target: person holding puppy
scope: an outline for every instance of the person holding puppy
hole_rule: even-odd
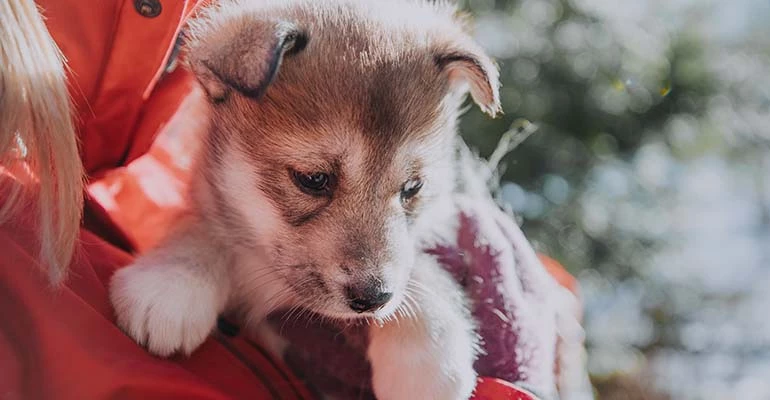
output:
[[[0,392],[3,398],[63,398],[67,399],[136,398],[315,398],[314,390],[332,384],[341,393],[366,389],[365,360],[345,360],[339,365],[362,365],[363,378],[315,358],[311,348],[336,348],[340,343],[323,338],[333,327],[320,326],[310,342],[292,340],[297,331],[290,328],[285,334],[294,349],[289,368],[243,334],[233,335],[225,324],[189,357],[162,359],[150,355],[117,327],[107,291],[113,272],[131,263],[135,253],[151,246],[161,232],[173,224],[172,210],[185,204],[180,194],[190,171],[183,161],[194,149],[178,147],[195,138],[201,122],[202,92],[188,70],[176,67],[181,31],[198,4],[192,1],[150,0],[95,2],[10,0],[0,4],[0,151],[2,174],[0,185],[0,309],[5,317],[0,324]],[[558,318],[549,287],[541,265],[511,219],[489,202],[466,202],[458,214],[461,241],[429,250],[459,277],[471,270],[501,269],[526,283],[499,294],[489,284],[467,283],[463,287],[470,296],[491,296],[518,308],[520,319],[498,326],[481,319],[481,333],[488,342],[496,332],[507,338],[494,359],[475,366],[482,377],[475,394],[479,398],[507,398],[505,392],[526,398],[528,390],[544,397],[554,395],[552,387],[567,399],[568,384],[560,380],[569,366],[561,356],[565,344],[552,321]],[[508,241],[496,243],[522,255],[515,266],[508,260],[485,257],[499,252],[475,248],[476,239],[503,237]],[[458,261],[457,254],[476,252],[478,257]],[[582,348],[580,343],[569,343],[570,349]],[[344,354],[361,358],[354,349]]]

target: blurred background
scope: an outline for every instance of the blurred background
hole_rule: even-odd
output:
[[[459,3],[475,17],[476,37],[501,65],[504,117],[492,121],[473,108],[465,114],[461,129],[468,143],[483,156],[489,156],[515,119],[524,118],[540,126],[537,132],[503,159],[502,200],[521,217],[523,229],[537,249],[557,259],[579,279],[584,297],[590,374],[599,399],[770,399],[770,177],[770,3],[766,0],[464,0]]]

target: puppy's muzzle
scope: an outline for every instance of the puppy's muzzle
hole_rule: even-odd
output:
[[[385,306],[392,297],[393,293],[383,291],[378,284],[366,284],[364,285],[356,286],[352,285],[345,288],[345,292],[348,300],[349,307],[355,312],[360,313],[371,311],[375,311]]]

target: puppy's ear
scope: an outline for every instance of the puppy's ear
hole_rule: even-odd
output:
[[[444,73],[448,74],[450,84],[454,90],[468,90],[475,103],[487,114],[493,117],[502,112],[499,95],[499,72],[495,64],[477,44],[469,42],[459,43],[436,52],[434,58],[437,65]]]
[[[284,56],[298,53],[307,45],[308,35],[293,24],[282,21],[261,20],[244,16],[217,24],[208,24],[195,33],[196,38],[190,45],[188,59],[190,67],[212,101],[217,102],[226,100],[233,90],[249,98],[260,99],[276,76]]]

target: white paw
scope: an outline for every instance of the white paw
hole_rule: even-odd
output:
[[[118,270],[112,278],[110,288],[110,297],[116,313],[118,325],[137,342],[147,347],[151,353],[164,357],[180,351],[188,355],[203,343],[215,326],[219,311],[219,306],[222,302],[213,283],[191,273],[184,266],[166,265],[133,265]]]
[[[441,338],[419,335],[402,335],[397,327],[377,334],[378,338],[370,343],[369,354],[373,371],[372,382],[375,395],[380,400],[409,400],[413,399],[466,400],[470,397],[476,385],[477,375],[473,367],[475,356],[473,342],[470,337],[459,332],[433,332]],[[383,339],[382,334],[388,336]]]

